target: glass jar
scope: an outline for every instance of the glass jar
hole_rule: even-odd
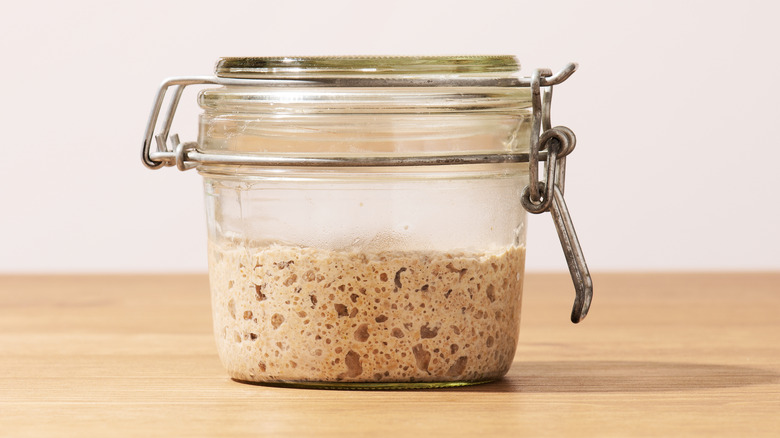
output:
[[[532,88],[512,86],[520,67],[514,57],[224,58],[217,64],[217,83],[223,86],[201,91],[198,100],[203,111],[196,145],[174,145],[181,167],[195,167],[204,178],[213,320],[219,356],[233,380],[308,387],[408,388],[458,386],[500,379],[513,363],[519,332],[527,217],[520,200],[529,183],[529,166],[519,165],[516,158],[529,156],[534,122]],[[200,158],[181,166],[182,156]]]

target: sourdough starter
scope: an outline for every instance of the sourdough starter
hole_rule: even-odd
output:
[[[210,242],[209,256],[214,326],[220,358],[232,378],[245,381],[268,382],[414,382],[480,381],[499,378],[508,371],[514,356],[519,328],[525,250],[521,247],[495,253],[391,252],[372,253],[328,250],[277,245],[251,246]]]

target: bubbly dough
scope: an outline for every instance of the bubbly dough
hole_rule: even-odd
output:
[[[479,381],[499,378],[507,372],[514,357],[519,329],[525,251],[524,247],[513,247],[499,253],[382,252],[366,253],[276,245],[247,246],[209,242],[209,256],[214,325],[219,354],[231,377],[239,380],[265,382],[416,382]]]

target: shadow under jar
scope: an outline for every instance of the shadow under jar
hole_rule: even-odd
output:
[[[525,256],[526,213],[520,200],[529,181],[529,167],[516,162],[478,158],[528,154],[534,118],[531,89],[511,85],[520,67],[513,56],[469,57],[370,57],[222,58],[217,65],[217,78],[209,82],[223,86],[201,91],[197,100],[202,108],[198,142],[180,157],[209,156],[193,164],[204,178],[208,229],[209,266],[214,328],[220,358],[232,378],[244,382],[309,387],[388,388],[446,387],[480,383],[501,378],[512,364],[518,339]]]

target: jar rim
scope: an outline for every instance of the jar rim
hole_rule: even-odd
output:
[[[221,57],[215,67],[216,76],[224,78],[254,78],[295,79],[334,78],[338,77],[351,78],[389,78],[420,77],[485,76],[490,77],[511,75],[520,71],[520,64],[515,56],[505,55],[457,55],[453,56],[293,56],[271,57]]]
[[[445,87],[413,88],[342,88],[326,87],[322,88],[228,87],[202,89],[198,96],[198,104],[205,110],[235,114],[239,113],[292,114],[432,114],[458,114],[497,113],[518,115],[530,112],[532,105],[531,93],[528,88],[508,87],[459,88]]]

